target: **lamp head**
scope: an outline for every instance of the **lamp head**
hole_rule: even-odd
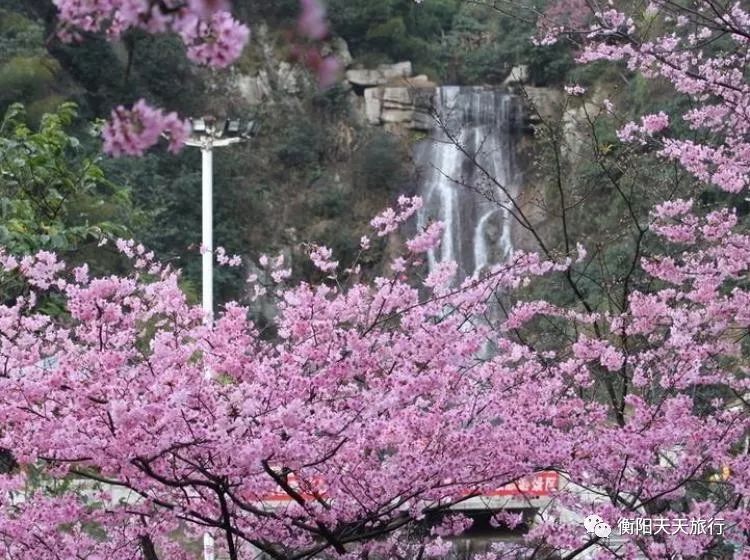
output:
[[[240,119],[227,119],[225,129],[228,134],[235,135],[239,134],[240,130]]]
[[[206,122],[204,118],[197,118],[192,120],[192,128],[194,132],[201,133],[206,133]]]

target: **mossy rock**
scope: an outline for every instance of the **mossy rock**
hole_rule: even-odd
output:
[[[16,56],[0,67],[0,108],[12,102],[22,100],[26,102],[37,100],[54,93],[60,69],[59,63],[54,59],[48,56]]]

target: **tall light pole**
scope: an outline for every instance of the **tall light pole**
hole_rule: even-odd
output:
[[[192,120],[192,134],[186,143],[189,146],[200,147],[202,155],[202,305],[208,321],[212,321],[214,304],[213,289],[213,150],[241,142],[249,138],[257,132],[257,121],[253,120],[243,123],[238,119],[230,119],[218,122],[209,116]]]
[[[218,122],[210,116],[191,120],[192,133],[185,145],[201,148],[202,157],[202,304],[206,323],[210,325],[213,321],[214,304],[213,281],[213,165],[213,150],[241,142],[253,136],[257,131],[257,121],[251,120],[243,123],[238,119],[230,119]],[[206,531],[203,541],[204,560],[215,560],[213,537]],[[206,377],[211,377],[208,368],[205,372]]]

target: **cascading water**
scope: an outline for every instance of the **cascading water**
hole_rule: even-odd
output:
[[[417,225],[420,229],[436,219],[445,224],[441,245],[429,254],[429,265],[432,270],[436,262],[453,260],[457,263],[459,280],[476,274],[488,265],[504,261],[513,251],[511,232],[512,220],[509,210],[509,197],[515,197],[520,187],[521,177],[516,158],[516,144],[522,116],[522,104],[518,97],[500,90],[480,87],[446,86],[437,89],[434,100],[437,122],[429,138],[416,147],[415,160],[420,176],[420,193],[424,204],[417,217]]]

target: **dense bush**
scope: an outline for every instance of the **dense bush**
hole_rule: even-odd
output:
[[[279,159],[284,165],[300,168],[318,162],[322,156],[322,140],[320,130],[311,122],[305,120],[289,121],[285,127],[278,131],[276,152]]]
[[[24,56],[17,56],[12,58],[0,67],[0,110],[4,110],[12,103],[18,100],[35,101],[52,92],[59,70],[55,60],[46,57]]]
[[[441,52],[441,39],[450,29],[459,5],[457,0],[437,0],[418,5],[410,0],[385,0],[381,2],[370,2],[366,0],[330,0],[329,9],[334,31],[346,40],[355,58],[368,65],[380,62],[393,62],[401,60],[412,60],[417,70],[437,74],[442,73]]]
[[[507,75],[513,65],[528,64],[532,81],[538,85],[561,82],[571,67],[572,61],[567,47],[536,47],[531,42],[534,24],[525,18],[504,14],[487,6],[448,0],[439,0],[417,4],[410,0],[390,0],[374,3],[363,0],[330,0],[329,4],[334,31],[346,39],[357,62],[366,66],[411,59],[418,73],[426,73],[443,82],[462,83],[500,83]]]
[[[313,108],[320,113],[323,117],[332,118],[349,117],[352,113],[352,107],[349,96],[350,90],[345,84],[338,84],[328,89],[314,92],[311,100]]]
[[[177,110],[182,114],[195,114],[205,109],[206,93],[206,80],[186,58],[183,46],[177,37],[170,36],[156,36],[140,33],[132,38],[130,55],[132,58],[129,78],[135,81],[138,89],[147,91],[160,104]]]
[[[396,188],[404,179],[405,174],[404,149],[396,138],[386,133],[377,133],[355,154],[354,163],[354,184],[356,188],[371,189],[383,189]]]
[[[313,201],[313,212],[317,215],[323,218],[328,219],[336,218],[344,214],[348,206],[348,202],[341,189],[334,186],[326,186],[316,191]]]
[[[46,53],[43,47],[44,30],[41,25],[14,11],[0,9],[0,115],[4,113],[12,103],[22,101],[27,105],[28,115],[32,121],[38,122],[43,112],[53,112],[62,99],[59,95],[60,91],[61,68],[58,62]]]
[[[4,62],[16,56],[34,54],[39,56],[45,53],[42,47],[44,30],[39,24],[25,17],[20,13],[0,8],[0,62]]]
[[[533,22],[516,16],[503,14],[488,7],[465,4],[455,16],[451,31],[444,40],[444,48],[448,62],[446,78],[459,83],[498,83],[505,79],[513,66],[522,64],[528,66],[530,79],[536,86],[561,83],[572,66],[572,59],[566,46],[558,44],[552,47],[540,47],[532,44]]]

